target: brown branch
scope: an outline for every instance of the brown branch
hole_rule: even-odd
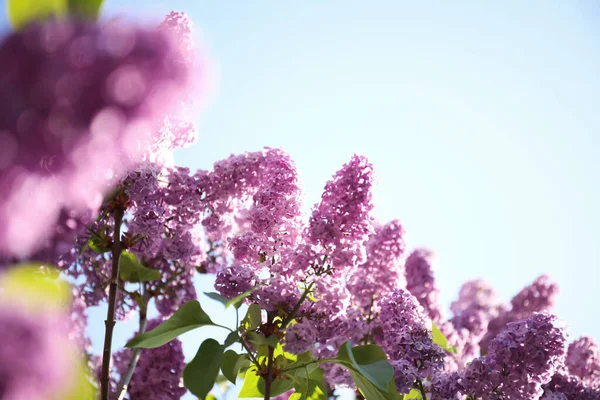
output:
[[[109,400],[110,370],[112,340],[115,321],[116,298],[118,281],[119,276],[120,258],[123,248],[121,240],[121,228],[124,210],[118,206],[113,212],[114,224],[114,231],[113,242],[111,246],[112,265],[108,301],[108,306],[107,317],[105,321],[106,330],[103,351],[101,382],[101,400]]]

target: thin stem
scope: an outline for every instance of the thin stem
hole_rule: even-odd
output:
[[[306,298],[311,291],[314,285],[314,282],[311,282],[305,289],[297,304],[295,306],[291,313],[283,320],[281,324],[281,328],[285,328],[294,318],[299,309]]]
[[[265,389],[264,400],[270,400],[271,390],[272,379],[273,369],[273,364],[274,348],[270,346],[268,348],[267,369],[267,373],[264,379],[265,379]]]
[[[125,373],[117,389],[117,400],[122,400],[127,392],[128,386],[131,380],[143,349],[141,348],[136,348],[132,350],[132,354]],[[147,324],[147,313],[145,305],[149,302],[149,293],[144,291],[145,286],[143,283],[140,288],[144,302],[144,306],[140,307],[139,314],[139,335],[145,332]]]
[[[114,231],[113,242],[111,246],[112,265],[108,301],[108,306],[107,317],[105,321],[106,330],[103,351],[101,382],[101,400],[109,400],[109,392],[110,368],[112,340],[115,323],[116,298],[120,263],[120,257],[123,250],[123,246],[121,240],[121,228],[124,210],[120,208],[116,208],[113,214],[114,222]]]
[[[373,319],[372,318],[372,312],[374,301],[374,296],[371,296],[371,298],[367,320],[367,326],[369,326]],[[369,330],[363,339],[363,343],[364,345],[368,344],[371,338],[371,331],[369,328]]]
[[[427,400],[427,396],[423,385],[421,380],[417,378],[416,385],[421,394],[422,398],[422,400]]]
[[[242,345],[243,349],[245,349],[249,356],[249,357],[254,364],[255,364],[258,368],[259,364],[257,360],[245,343],[243,338],[240,338],[240,342]]]

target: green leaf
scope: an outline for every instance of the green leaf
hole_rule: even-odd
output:
[[[235,385],[238,374],[241,368],[249,366],[250,362],[247,354],[239,354],[232,350],[227,350],[223,355],[221,363],[221,370],[223,374],[229,381]]]
[[[262,318],[261,309],[258,304],[251,304],[248,309],[245,317],[241,321],[240,325],[244,330],[245,332],[249,332],[254,330],[262,324]]]
[[[61,399],[66,400],[94,400],[97,398],[96,387],[93,383],[93,379],[88,372],[90,372],[85,364],[82,361],[76,370],[74,379],[71,379],[69,383],[69,388],[66,393],[62,394]]]
[[[255,286],[247,291],[232,299],[228,299],[218,293],[214,292],[204,293],[208,297],[221,303],[227,308],[233,305],[238,308],[242,305],[242,301],[255,291],[262,286]]]
[[[189,391],[200,399],[204,400],[213,387],[218,376],[223,354],[223,346],[213,339],[207,339],[201,345],[195,357],[185,368],[183,372],[183,379],[184,385]]]
[[[247,354],[241,354],[234,366],[234,372],[235,370],[237,376],[244,376],[246,372],[248,369],[252,364]]]
[[[152,330],[139,335],[130,340],[125,347],[134,348],[155,348],[164,345],[180,335],[191,330],[208,325],[215,325],[210,318],[201,307],[200,303],[195,299],[184,304],[167,320]]]
[[[103,0],[68,0],[68,4],[70,12],[74,13],[81,17],[88,19],[96,20],[98,18],[101,6],[102,6]]]
[[[85,245],[95,252],[100,254],[105,253],[110,251],[110,248],[105,246],[103,238],[102,238],[98,236],[93,236]],[[82,249],[82,255],[84,250],[85,249]]]
[[[248,332],[246,336],[247,339],[257,350],[260,346],[267,345],[271,347],[276,347],[278,343],[278,339],[276,335],[271,335],[267,338],[262,334],[254,332]]]
[[[373,345],[368,345],[352,347],[352,342],[348,341],[341,346],[337,358],[340,360],[350,363],[356,370],[360,374],[371,382],[381,391],[387,391],[389,386],[389,382],[393,380],[394,372],[393,368],[389,362],[385,353],[379,346]]]
[[[350,374],[357,386],[360,390],[364,397],[369,400],[402,400],[402,396],[396,390],[395,385],[393,381],[391,381],[390,385],[387,390],[388,391],[383,391],[378,388],[371,382],[354,369],[348,368]]]
[[[234,331],[229,334],[226,339],[223,346],[226,348],[230,346],[235,343],[240,341],[240,338],[237,332]]]
[[[256,366],[252,366],[252,367],[248,369],[244,377],[243,385],[238,395],[238,398],[244,398],[263,397],[264,393],[260,392],[258,387],[259,381],[262,381],[264,386],[264,380],[257,375],[257,370]]]
[[[216,292],[204,292],[205,295],[210,298],[219,302],[224,305],[228,302],[229,299],[228,299]]]
[[[232,299],[228,300],[225,304],[225,308],[227,308],[232,305],[234,305],[237,309],[241,306],[243,300],[246,298],[255,291],[259,289],[262,286],[256,286],[239,295]]]
[[[445,336],[439,329],[433,321],[432,323],[432,329],[433,343],[438,345],[441,348],[451,353],[456,354],[457,350],[455,346],[450,346],[446,337]]]
[[[120,261],[120,272],[119,274],[121,279],[128,282],[142,282],[160,280],[161,276],[160,272],[157,270],[144,267],[138,260],[135,254],[125,251],[121,254]]]
[[[65,281],[59,278],[58,270],[53,267],[39,263],[25,263],[13,266],[1,275],[0,280],[0,292],[5,298],[18,300],[20,304],[26,307],[31,311],[38,311],[47,312],[51,309],[65,310],[69,308],[72,300],[71,286]]]
[[[404,400],[415,399],[422,399],[422,397],[420,391],[416,389],[412,389],[409,393],[404,395],[403,398]]]
[[[12,26],[17,29],[37,20],[42,20],[52,16],[65,16],[68,12],[68,0],[7,0],[6,7],[8,19]]]
[[[257,370],[256,366],[253,366],[248,369],[245,375],[243,385],[238,396],[240,398],[264,397],[265,386],[265,382],[263,378],[257,375]],[[271,397],[275,397],[288,391],[294,387],[294,382],[289,379],[277,379],[272,382],[271,389]]]
[[[324,371],[320,368],[314,368],[309,373],[308,367],[304,369],[300,368],[294,377],[295,385],[295,391],[289,398],[289,400],[327,400],[327,388],[324,379]],[[300,374],[301,370],[305,373]]]
[[[212,394],[208,394],[205,399],[206,400],[217,400],[217,398]]]

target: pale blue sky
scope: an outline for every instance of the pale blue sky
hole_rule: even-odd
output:
[[[213,162],[234,153],[259,150],[262,146],[281,147],[290,152],[304,178],[307,205],[317,202],[325,182],[354,152],[366,155],[374,164],[380,181],[376,191],[376,215],[385,220],[396,217],[404,221],[409,246],[428,246],[438,254],[437,279],[446,305],[454,298],[463,280],[480,277],[490,281],[505,300],[542,273],[549,273],[562,287],[555,311],[569,325],[572,336],[587,334],[600,338],[597,306],[600,301],[600,210],[600,115],[600,7],[596,1],[411,2],[399,1],[300,1],[204,2],[185,0],[155,1],[107,0],[104,13],[108,16],[120,13],[157,21],[170,10],[187,11],[215,61],[220,76],[218,88],[200,119],[200,136],[197,145],[176,154],[177,163],[207,170]],[[184,337],[187,357],[192,357],[202,337],[191,333]],[[93,324],[98,345],[104,327],[100,319]],[[119,328],[119,341],[125,341],[130,324]]]

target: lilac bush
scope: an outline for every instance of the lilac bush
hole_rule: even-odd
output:
[[[365,156],[354,155],[326,182],[320,201],[305,215],[302,180],[293,159],[284,150],[271,148],[229,156],[208,170],[193,171],[173,164],[172,151],[195,141],[192,112],[204,85],[190,78],[192,73],[204,75],[204,55],[196,53],[188,18],[173,11],[156,29],[120,22],[100,23],[73,13],[68,16],[34,19],[8,35],[0,45],[0,262],[3,278],[15,271],[26,271],[21,290],[33,282],[29,301],[42,297],[41,309],[7,301],[11,285],[0,286],[0,398],[10,400],[33,399],[179,399],[189,391],[200,399],[226,397],[227,388],[238,384],[240,398],[327,399],[347,387],[361,399],[600,400],[600,350],[594,339],[585,336],[571,342],[562,324],[550,313],[559,286],[543,275],[503,304],[488,283],[478,279],[465,282],[445,315],[435,277],[433,252],[425,248],[407,249],[405,227],[400,220],[378,221],[374,218],[374,167]],[[207,296],[244,314],[233,327],[217,325],[202,308],[194,284],[199,274],[213,274],[215,291]],[[93,354],[86,332],[89,307],[107,305],[103,354]],[[225,340],[206,339],[186,365],[180,335],[206,326],[225,330]],[[136,318],[139,328],[124,349],[113,349],[113,326],[129,318]],[[68,282],[67,303],[51,287]]]

